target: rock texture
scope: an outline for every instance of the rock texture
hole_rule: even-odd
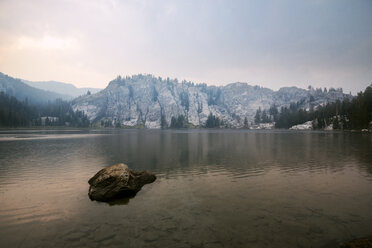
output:
[[[124,197],[133,196],[146,184],[154,182],[156,179],[155,175],[148,171],[131,171],[126,164],[120,163],[108,167],[101,170],[94,175],[88,182],[90,185],[89,192],[88,194],[91,200],[102,201],[106,202],[109,201]]]
[[[346,242],[340,244],[340,248],[372,248],[372,236],[364,238],[362,238],[353,240]]]
[[[82,96],[76,99],[72,103],[74,110],[84,111],[92,122],[111,121],[113,126],[120,125],[133,127],[160,128],[163,120],[169,127],[172,117],[176,118],[181,115],[187,117],[188,122],[195,126],[204,125],[210,112],[232,127],[243,127],[245,116],[250,123],[254,121],[254,116],[257,109],[269,109],[274,103],[277,108],[288,106],[291,102],[299,103],[301,108],[307,109],[346,98],[352,99],[351,95],[342,93],[342,89],[332,89],[326,90],[310,88],[306,90],[295,87],[284,87],[277,91],[257,86],[252,86],[246,83],[234,83],[219,87],[202,84],[195,84],[190,82],[158,78],[151,75],[139,75],[124,78],[119,77],[111,81],[105,89],[95,94]]]

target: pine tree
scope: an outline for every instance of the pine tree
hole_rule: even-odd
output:
[[[205,127],[208,128],[216,128],[220,127],[221,123],[221,122],[219,118],[215,116],[210,112],[210,113],[206,122]]]
[[[165,115],[163,114],[161,114],[161,128],[163,129],[167,128],[167,124]]]
[[[335,130],[340,129],[339,120],[338,122],[338,117],[336,116],[333,120],[333,129]]]
[[[246,116],[244,119],[244,128],[248,128],[248,121]]]
[[[261,108],[259,107],[260,108],[256,111],[255,118],[255,123],[257,124],[261,123]]]

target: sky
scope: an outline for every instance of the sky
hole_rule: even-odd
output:
[[[316,87],[342,87],[345,92],[357,93],[372,83],[372,0],[306,0],[302,1],[228,0],[182,0],[135,0],[131,1],[117,0],[63,0],[59,1],[39,0],[0,0],[0,71],[13,77],[34,81],[45,81],[52,80],[71,83],[79,87],[92,87],[103,88],[118,75],[126,76],[140,73],[173,78],[212,85],[224,85],[235,82],[244,82],[274,89],[286,86],[296,86],[305,88],[309,85]]]

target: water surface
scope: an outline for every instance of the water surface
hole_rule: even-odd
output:
[[[85,131],[66,130],[62,131],[0,131],[0,247],[214,247],[337,247],[341,241],[372,234],[372,135],[359,133],[216,130],[183,130],[177,131],[139,130]],[[103,167],[119,162],[127,163],[132,169],[147,169],[155,172],[158,178],[154,183],[144,186],[137,196],[114,205],[89,201],[87,180]]]

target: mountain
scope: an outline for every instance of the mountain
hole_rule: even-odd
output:
[[[85,111],[90,121],[96,122],[104,120],[127,126],[144,126],[148,128],[160,128],[163,119],[169,127],[172,117],[186,116],[189,123],[195,126],[204,125],[210,113],[219,118],[232,127],[243,127],[245,118],[252,124],[257,109],[269,109],[274,103],[277,108],[289,106],[293,102],[298,103],[303,108],[315,107],[346,98],[352,99],[351,95],[344,94],[341,89],[331,89],[327,92],[320,89],[310,88],[306,90],[295,87],[284,87],[277,91],[257,86],[252,86],[245,83],[234,83],[219,87],[182,81],[158,78],[151,75],[144,75],[140,74],[129,77],[121,78],[120,76],[110,82],[105,89],[95,94],[81,96],[72,101],[73,110]]]
[[[63,83],[62,82],[50,81],[36,82],[32,81],[22,80],[23,82],[32,87],[48,91],[56,92],[57,93],[63,95],[67,97],[66,100],[70,100],[77,97],[85,94],[89,91],[92,93],[96,93],[102,89],[94,88],[78,88],[71,84]]]
[[[28,103],[34,104],[45,103],[49,101],[53,101],[59,98],[67,100],[68,96],[49,91],[38,89],[30,86],[22,82],[22,80],[11,77],[0,72],[0,92],[3,92],[8,95],[13,96],[20,101],[24,101],[27,99]]]

